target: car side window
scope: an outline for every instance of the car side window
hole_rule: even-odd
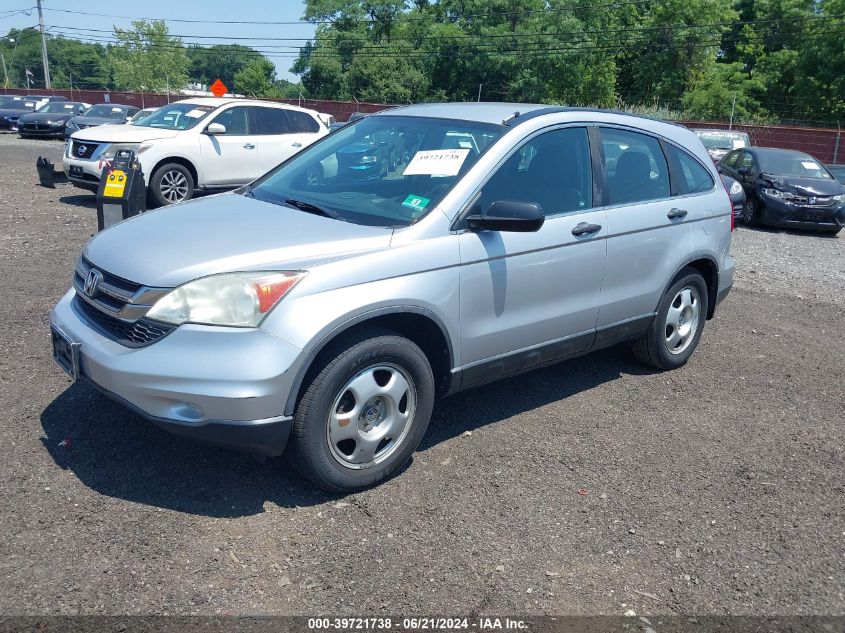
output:
[[[670,197],[670,186],[668,166],[657,138],[636,132],[611,128],[599,128],[604,156],[604,168],[610,205],[626,203],[636,203]]]
[[[257,107],[253,107],[254,119],[256,127],[255,133],[261,135],[279,135],[288,134],[292,132],[286,112],[286,111],[280,108]]]
[[[319,123],[312,117],[306,113],[293,110],[287,110],[286,113],[293,133],[317,133],[320,129]]]
[[[226,110],[215,117],[213,123],[219,123],[225,126],[227,136],[238,135],[247,135],[249,132],[248,118],[249,120],[249,108],[242,106],[238,106]]]
[[[529,140],[507,159],[482,188],[479,203],[481,213],[485,213],[493,202],[504,200],[536,203],[540,205],[546,216],[592,208],[592,173],[588,135],[586,128],[564,128],[544,133]]]
[[[723,159],[723,164],[731,168],[734,168],[739,157],[741,152],[737,151],[733,151]]]
[[[710,191],[714,187],[715,183],[709,171],[697,160],[685,151],[667,142],[665,146],[668,159],[671,163],[676,176],[678,191],[680,195],[699,193]]]

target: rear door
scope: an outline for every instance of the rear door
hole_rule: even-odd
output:
[[[660,138],[638,130],[603,126],[598,129],[605,183],[604,191],[607,214],[607,263],[597,327],[597,345],[608,345],[630,337],[647,328],[668,280],[694,249],[690,221],[704,212],[699,206],[691,207],[677,197],[670,178],[669,167]]]
[[[250,131],[250,108],[246,106],[235,106],[222,111],[205,123],[205,127],[212,123],[221,123],[226,129],[225,134],[211,135],[204,133],[199,135],[201,164],[204,185],[214,187],[235,186],[249,182],[260,175],[256,138]]]
[[[261,174],[266,173],[297,152],[299,148],[293,145],[298,141],[293,131],[286,109],[273,107],[255,106],[251,108],[256,132],[255,141],[257,146],[259,170]]]
[[[461,359],[465,385],[483,382],[502,374],[583,351],[591,345],[598,313],[606,249],[606,216],[594,194],[590,149],[586,127],[565,127],[535,135],[516,150],[495,172],[480,191],[469,213],[484,213],[494,201],[509,200],[539,203],[547,216],[541,230],[531,233],[465,230],[459,225],[461,269],[460,286]]]

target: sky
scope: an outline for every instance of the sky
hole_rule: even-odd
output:
[[[110,32],[113,27],[131,28],[131,18],[164,19],[167,23],[171,34],[184,36],[185,41],[213,44],[236,43],[255,47],[263,52],[275,63],[278,77],[296,82],[299,78],[288,71],[295,58],[296,48],[314,35],[314,26],[306,23],[282,25],[267,22],[298,22],[304,12],[304,1],[292,0],[148,0],[138,3],[81,2],[77,0],[43,0],[45,29],[62,32],[67,38],[75,33],[77,39],[108,37],[108,33],[76,31],[71,29],[99,29]],[[0,34],[5,35],[10,28],[23,28],[38,25],[38,17],[34,0],[3,0],[0,4]],[[226,21],[231,20],[261,22],[256,24],[223,24],[170,22],[174,19]],[[59,12],[61,9],[126,17],[103,17]],[[229,38],[296,38],[289,41],[267,41]],[[30,15],[7,13],[18,9],[29,10]],[[224,39],[201,39],[193,36],[216,36]],[[292,47],[285,50],[281,46]]]

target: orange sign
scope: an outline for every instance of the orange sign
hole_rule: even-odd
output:
[[[228,91],[228,89],[219,78],[210,86],[210,90],[215,97],[223,97]]]

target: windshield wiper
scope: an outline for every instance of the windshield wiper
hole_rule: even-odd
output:
[[[339,220],[341,219],[338,214],[323,207],[318,206],[308,202],[289,198],[285,198],[285,204],[296,208],[302,211],[319,215],[322,215],[329,218]]]

